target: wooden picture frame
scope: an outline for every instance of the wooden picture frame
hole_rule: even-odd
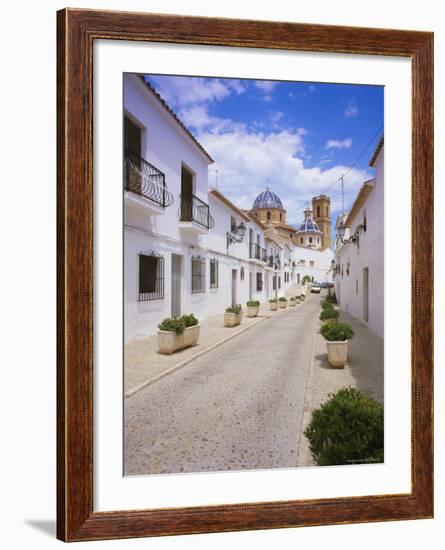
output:
[[[57,537],[65,541],[74,541],[293,527],[302,526],[428,518],[433,516],[433,165],[433,34],[425,32],[191,17],[150,14],[65,9],[57,13],[58,47],[57,59],[58,81],[57,109],[58,177],[58,412]],[[412,64],[412,383],[412,491],[402,494],[162,509],[93,512],[93,165],[92,161],[93,79],[93,42],[99,39],[264,48],[316,52],[331,52],[408,57]]]

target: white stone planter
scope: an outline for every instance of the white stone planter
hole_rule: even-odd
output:
[[[289,299],[289,306],[291,307],[295,307],[296,305],[296,301],[295,299],[291,299],[290,301]]]
[[[241,323],[243,315],[242,310],[239,314],[226,312],[224,314],[224,326],[229,327],[233,327],[238,325]]]
[[[278,303],[276,302],[271,302],[273,303],[269,303],[269,309],[272,311],[276,311],[278,308]]]
[[[301,300],[300,296],[298,296],[295,298],[296,304],[298,304],[302,301]]]
[[[171,354],[177,351],[197,344],[200,333],[200,325],[185,328],[183,333],[178,335],[174,332],[158,330],[157,336],[158,340],[158,349],[161,354]]]
[[[333,368],[344,368],[347,361],[348,344],[348,340],[344,341],[326,341],[327,346],[328,358],[329,362]]]
[[[281,309],[285,309],[287,306],[287,301],[279,301],[279,306]]]
[[[251,318],[252,317],[256,317],[258,314],[259,310],[259,306],[247,306],[247,317]]]

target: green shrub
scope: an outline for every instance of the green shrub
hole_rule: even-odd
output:
[[[304,284],[308,282],[311,282],[311,277],[307,275],[305,275],[302,280],[303,285]]]
[[[319,318],[322,321],[330,319],[338,319],[340,313],[331,306],[327,307],[321,311]]]
[[[352,338],[354,334],[350,324],[344,323],[339,323],[335,321],[331,321],[323,324],[320,329],[320,332],[324,338],[328,341],[343,341],[348,340]]]
[[[256,307],[260,306],[260,302],[257,300],[251,300],[246,303],[246,305],[249,307]]]
[[[182,319],[184,321],[185,325],[185,327],[189,327],[198,325],[199,324],[199,320],[195,317],[193,313],[187,315],[183,315],[182,317],[179,318]]]
[[[337,303],[336,297],[335,296],[335,292],[333,295],[329,294],[326,296],[324,301],[323,304],[330,304],[332,305]]]
[[[184,319],[181,317],[177,317],[175,318],[167,318],[163,319],[161,323],[158,326],[159,329],[163,331],[174,332],[178,335],[183,333],[186,326]]]
[[[384,456],[384,422],[383,405],[367,394],[349,386],[340,390],[312,413],[311,421],[304,431],[304,434],[308,440],[313,459],[320,465],[337,465],[370,462],[383,462]]]
[[[277,303],[277,299],[271,299],[270,298],[269,303]]]
[[[233,313],[237,314],[241,313],[241,311],[242,309],[240,304],[235,305],[237,306],[231,307],[226,308],[225,312],[228,313]]]
[[[280,297],[279,300],[281,302],[287,302],[287,298],[285,297]]]
[[[329,308],[333,308],[333,306],[334,302],[329,298],[331,297],[327,296],[326,297],[322,303],[322,308],[324,309]]]

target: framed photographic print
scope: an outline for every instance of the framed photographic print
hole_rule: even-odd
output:
[[[58,539],[72,541],[424,518],[433,516],[432,366],[433,164],[433,34],[422,32],[68,9],[58,12]]]

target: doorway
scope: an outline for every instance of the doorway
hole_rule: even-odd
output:
[[[237,283],[237,271],[236,269],[232,269],[232,284],[231,293],[232,307],[235,307],[237,303],[237,287],[236,289]]]
[[[363,320],[368,323],[369,317],[369,268],[364,268],[363,271]]]
[[[171,316],[176,317],[181,315],[181,304],[182,282],[182,256],[180,255],[172,254],[171,277],[171,289],[172,293],[171,306]]]

